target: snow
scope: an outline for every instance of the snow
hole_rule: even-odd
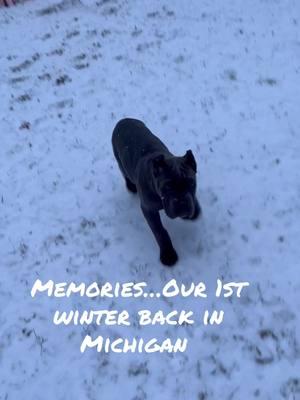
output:
[[[300,65],[299,2],[295,0],[195,1],[152,2],[124,1],[35,0],[0,10],[0,111],[1,121],[0,172],[0,252],[1,260],[0,301],[0,399],[113,399],[121,397],[138,400],[155,398],[200,399],[300,399],[300,280],[299,276],[300,194],[300,142],[299,127]],[[117,121],[126,115],[141,119],[179,156],[191,147],[198,162],[198,191],[204,218],[194,223],[163,219],[181,259],[172,270],[159,263],[157,246],[141,214],[137,198],[126,191],[111,148],[111,133]],[[171,279],[186,283],[204,281],[211,294],[218,278],[228,281],[250,281],[250,286],[240,299],[190,298],[89,299],[73,296],[67,299],[30,296],[31,287],[37,278],[59,282],[147,282],[149,289],[159,290]],[[166,311],[190,309],[200,316],[207,309],[225,309],[224,322],[219,326],[137,326],[55,326],[52,321],[55,310],[128,309],[132,315],[142,308]],[[90,350],[81,355],[79,349],[86,332],[107,337],[190,338],[187,352],[180,354],[105,354]]]

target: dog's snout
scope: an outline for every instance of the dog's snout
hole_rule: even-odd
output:
[[[180,198],[182,199],[176,198],[174,198],[174,202],[177,206],[181,206],[185,205],[186,201],[187,200]]]

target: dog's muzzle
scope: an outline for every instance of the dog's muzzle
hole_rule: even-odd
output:
[[[186,196],[182,198],[176,198],[170,199],[168,202],[163,196],[162,201],[166,214],[173,219],[177,217],[186,218],[190,218],[194,215],[195,209],[195,202],[192,196]]]

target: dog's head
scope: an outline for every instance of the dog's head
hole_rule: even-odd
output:
[[[197,165],[195,159],[191,150],[188,150],[183,157],[179,157],[173,156],[168,158],[161,154],[157,156],[152,160],[153,174],[157,192],[161,199],[166,214],[171,218],[181,217],[184,218],[192,218],[195,212],[196,203],[196,199],[195,195],[196,191],[196,179]]]

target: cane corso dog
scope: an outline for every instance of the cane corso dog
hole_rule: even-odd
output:
[[[160,139],[151,132],[141,120],[126,118],[119,121],[113,131],[112,139],[113,151],[129,191],[134,193],[138,193],[142,211],[155,237],[160,249],[160,260],[164,265],[171,266],[175,264],[178,258],[168,233],[161,223],[159,211],[163,209],[169,218],[179,217],[184,219],[195,220],[201,213],[201,208],[196,197],[196,179],[197,165],[191,150],[187,150],[184,156],[174,156]]]

